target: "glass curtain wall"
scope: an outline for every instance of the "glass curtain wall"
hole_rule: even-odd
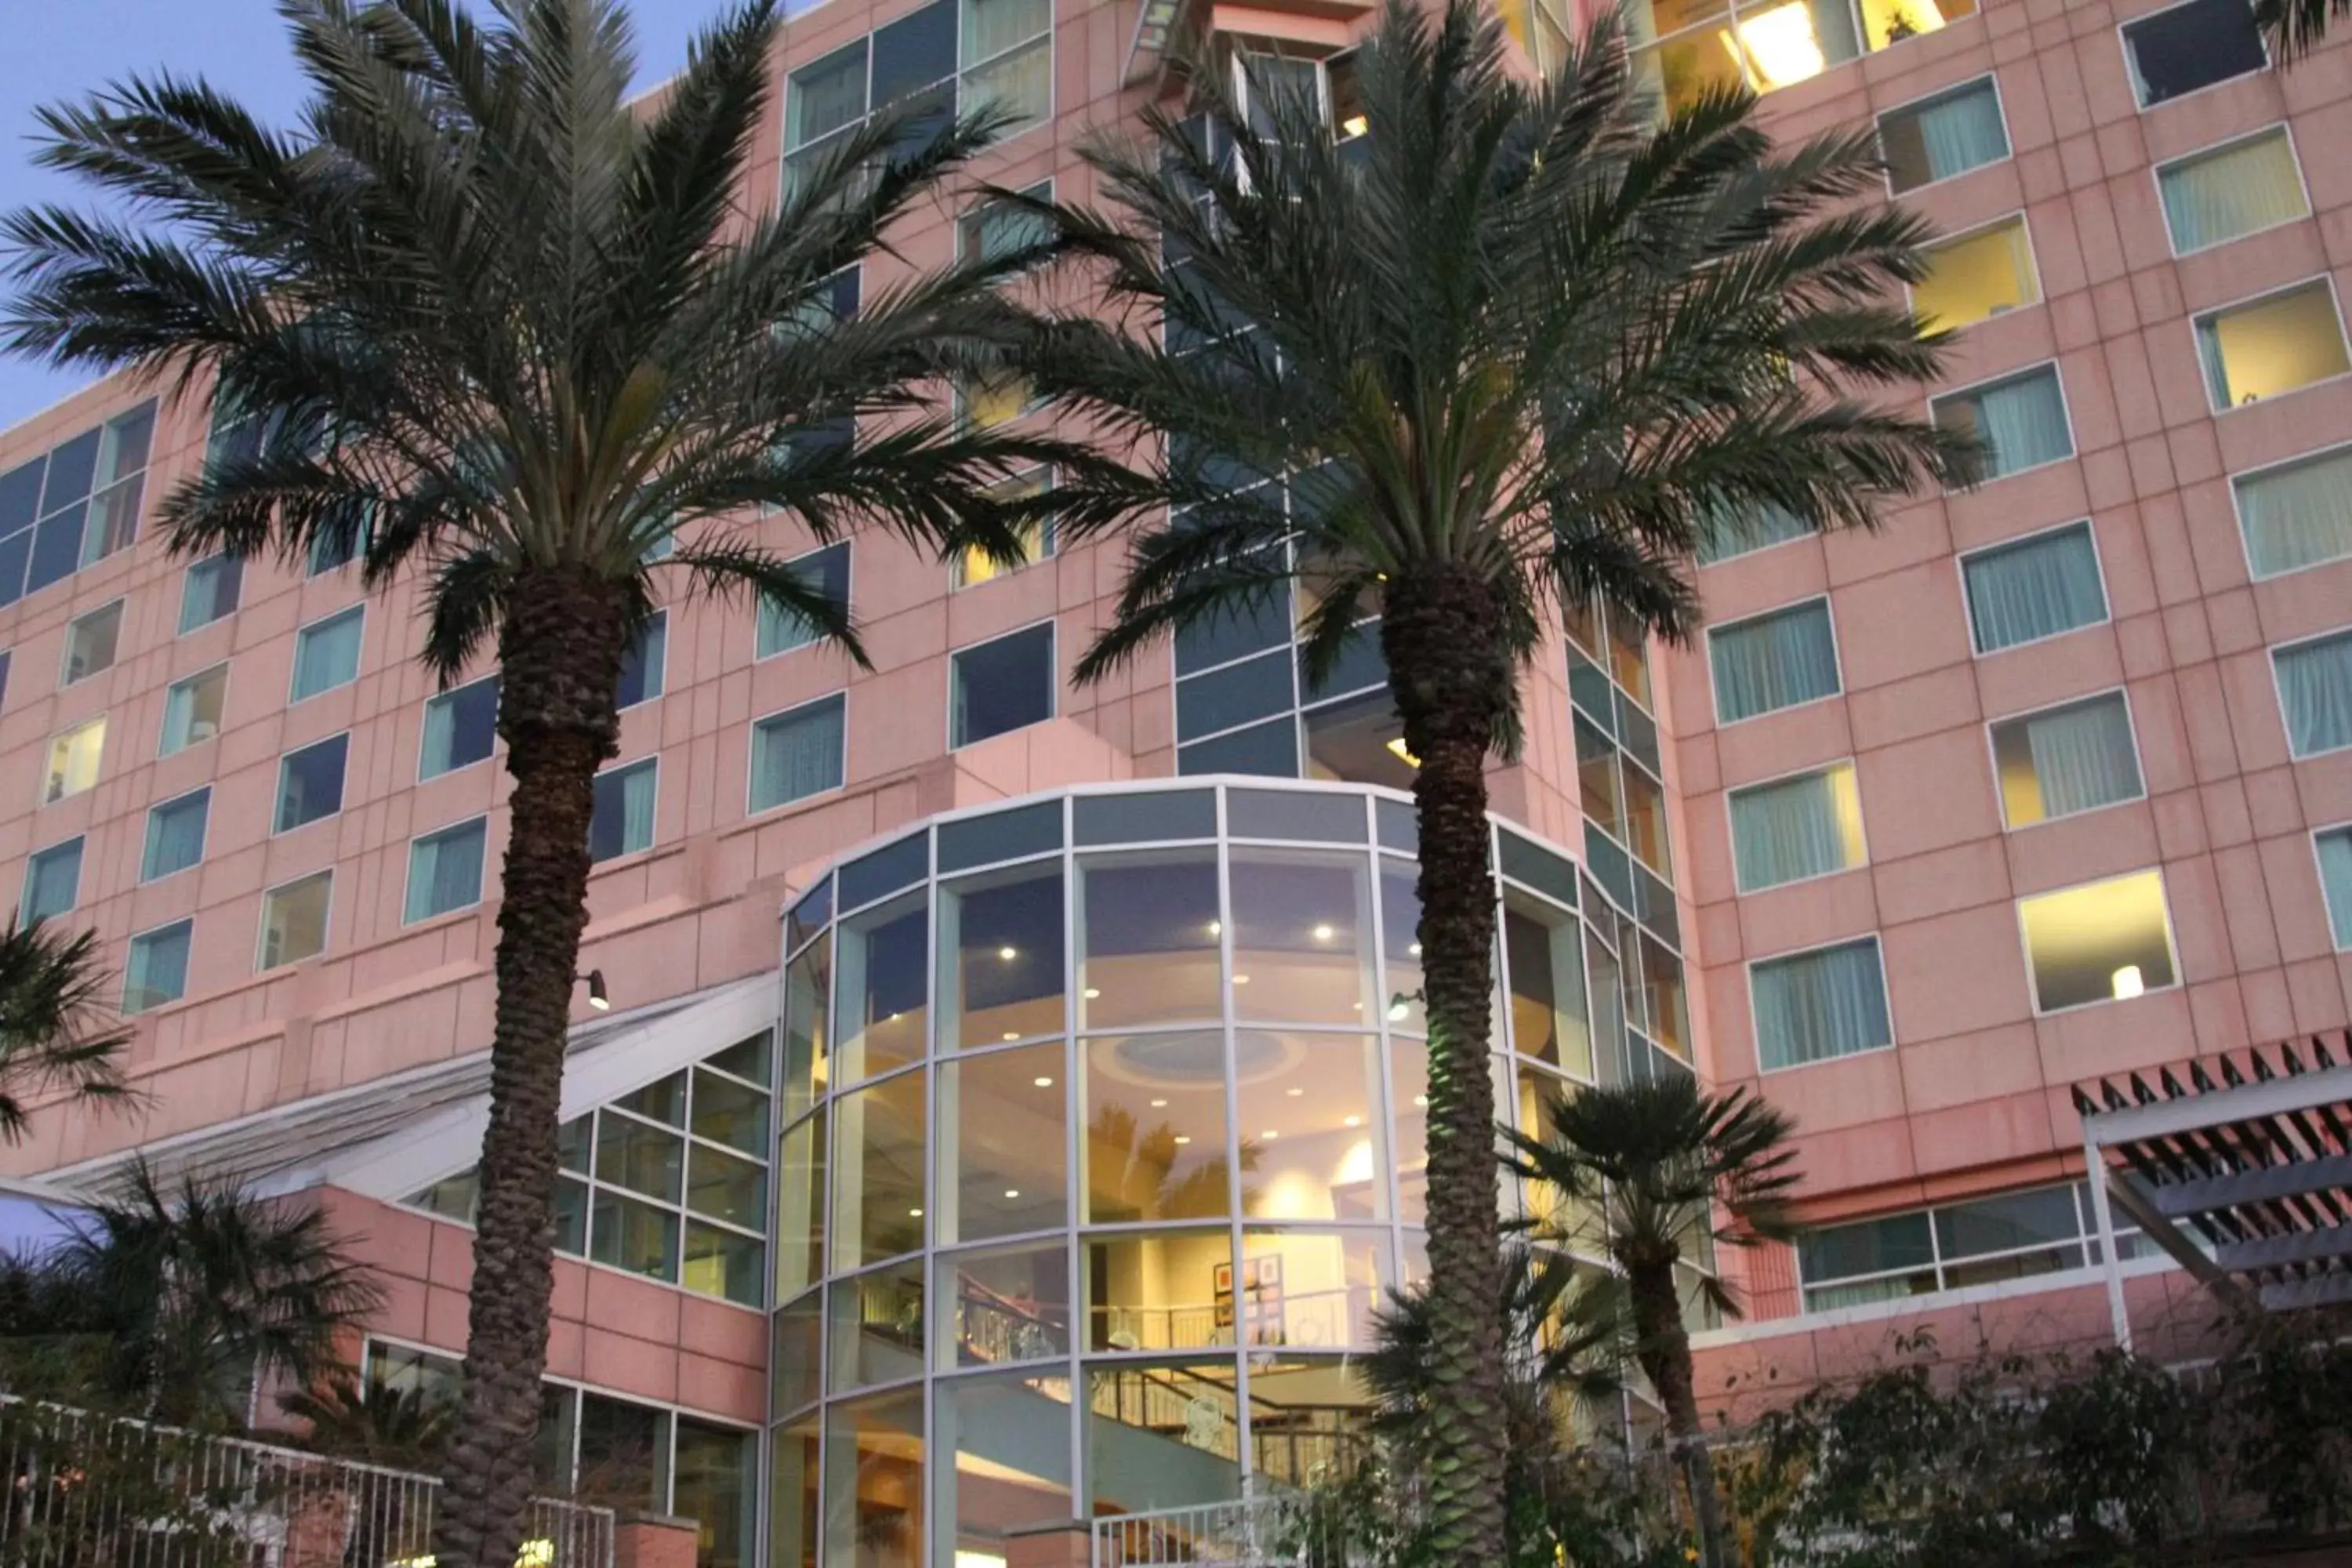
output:
[[[942,822],[838,866],[788,913],[776,1215],[770,1551],[777,1567],[941,1568],[1003,1557],[1023,1525],[1232,1499],[1250,1476],[1303,1484],[1363,1442],[1364,1395],[1351,1370],[1384,1291],[1424,1272],[1426,1058],[1411,805],[1372,789],[1168,783],[1065,795]],[[1495,836],[1504,932],[1494,1068],[1500,1113],[1536,1127],[1548,1106],[1585,1084],[1676,1069],[1689,1035],[1677,953],[1617,910],[1564,854],[1501,827]]]

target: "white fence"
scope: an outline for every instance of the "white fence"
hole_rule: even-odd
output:
[[[8,1401],[0,1415],[0,1568],[426,1568],[440,1482],[436,1479],[244,1440],[205,1436],[57,1407]],[[610,1510],[541,1499],[533,1504],[516,1568],[613,1568],[614,1517]]]
[[[1346,1568],[1351,1558],[1345,1542],[1325,1528],[1326,1516],[1306,1510],[1297,1494],[1270,1492],[1242,1500],[1129,1514],[1095,1521],[1092,1535],[1092,1568]]]

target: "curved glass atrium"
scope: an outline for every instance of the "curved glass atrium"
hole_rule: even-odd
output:
[[[829,872],[788,914],[775,1168],[771,1563],[992,1568],[1025,1526],[1234,1498],[1244,1481],[1302,1484],[1341,1457],[1360,1428],[1360,1394],[1351,1368],[1384,1290],[1423,1271],[1423,1030],[1411,803],[1373,788],[1234,783],[1093,788],[940,819]],[[1498,825],[1507,1005],[1497,1008],[1497,1102],[1528,1126],[1552,1093],[1578,1081],[1682,1069],[1675,1055],[1627,1028],[1628,1015],[1679,1050],[1688,1037],[1677,961],[1618,912],[1565,856]]]

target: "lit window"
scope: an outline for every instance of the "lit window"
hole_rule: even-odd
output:
[[[2012,829],[2143,797],[2144,792],[2126,700],[2118,691],[1999,721],[1991,726],[1992,746],[2005,819]]]
[[[1250,755],[1261,764],[1234,770],[1368,784],[1410,791],[1418,767],[1404,745],[1402,721],[1387,689],[1378,689],[1308,710],[1301,716],[1307,755],[1303,776],[1297,763],[1297,734],[1286,716],[1274,724],[1237,732],[1227,741],[1251,737]]]
[[[1841,685],[1828,601],[1816,600],[1712,629],[1708,639],[1717,720],[1727,724],[1837,694]]]
[[[213,556],[190,565],[184,576],[179,629],[184,635],[236,611],[241,596],[242,561],[226,554]]]
[[[986,112],[1006,117],[1009,122],[999,134],[1009,135],[1044,120],[1052,105],[1051,0],[961,0],[961,53],[964,112]]]
[[[2136,95],[2141,107],[2146,108],[2265,68],[2269,58],[2246,0],[2187,0],[2183,3],[2126,24],[2122,30]]]
[[[754,814],[840,787],[845,776],[845,698],[835,694],[758,721],[752,731],[749,809]]]
[[[1864,847],[1855,770],[1848,762],[1821,771],[1732,791],[1728,797],[1738,888],[1745,894],[1863,865]]]
[[[73,620],[68,627],[62,684],[68,686],[110,668],[117,658],[123,612],[122,601],[118,600]]]
[[[2352,949],[2352,827],[2339,827],[2316,835],[2315,843],[2318,863],[2334,945],[2340,950]]]
[[[184,920],[132,937],[126,963],[123,1013],[135,1014],[176,1001],[185,994],[193,931],[192,921]]]
[[[968,378],[959,381],[956,387],[956,406],[959,418],[975,429],[988,429],[1009,423],[1028,410],[1034,403],[1032,385],[1025,377],[1008,374],[994,376]]]
[[[1799,1066],[1888,1047],[1892,1039],[1879,943],[1875,936],[1752,963],[1749,973],[1759,1066],[1766,1070]]]
[[[172,684],[167,692],[159,754],[168,755],[218,736],[223,721],[228,666],[223,663]]]
[[[2158,168],[2158,180],[2174,252],[2186,255],[2309,216],[2309,206],[2288,132],[2282,126]]]
[[[799,557],[789,563],[789,572],[814,595],[847,610],[850,600],[850,545],[845,540]],[[800,614],[763,595],[758,601],[754,658],[763,658],[788,652],[814,643],[821,634],[818,627]]]
[[[2010,157],[2011,153],[1996,87],[1989,77],[1890,111],[1878,118],[1879,138],[1893,190],[1898,195]]]
[[[950,567],[952,585],[957,588],[974,586],[1050,557],[1055,553],[1055,533],[1050,520],[1034,516],[1021,520],[1013,528],[1022,548],[1022,559],[1016,563],[1000,563],[976,546],[967,546],[954,557]],[[1041,468],[992,486],[988,493],[995,500],[1013,503],[1044,494],[1053,485],[1051,469]]]
[[[478,818],[417,837],[412,841],[403,920],[405,924],[419,921],[474,905],[480,900],[487,845],[487,822]]]
[[[667,611],[656,613],[640,626],[625,649],[616,694],[616,708],[625,709],[661,696],[666,689]]]
[[[2338,632],[2273,651],[2273,662],[2292,753],[2298,759],[2352,746],[2352,632]]]
[[[2110,1000],[2126,999],[2173,985],[2176,980],[2161,872],[2150,870],[2018,900],[2037,1010],[2046,1013]]]
[[[43,799],[48,805],[93,787],[101,764],[107,721],[102,714],[55,737],[50,743]]]
[[[315,956],[326,948],[332,872],[323,871],[272,889],[265,895],[257,968],[264,971]]]
[[[488,759],[493,751],[499,686],[496,675],[435,695],[425,705],[420,749],[420,779],[429,779]]]
[[[653,844],[658,759],[651,758],[599,773],[594,781],[590,838],[591,863],[644,850]]]
[[[193,868],[202,860],[208,822],[209,786],[152,807],[148,815],[141,874],[142,881],[150,881]]]
[[[2221,411],[2284,395],[2352,370],[2352,363],[2331,288],[2325,279],[2320,279],[2196,318],[2197,345],[2212,406]]]
[[[274,831],[281,834],[341,812],[349,740],[348,733],[334,736],[287,754],[282,760]]]
[[[2018,216],[1930,247],[1926,253],[1930,274],[1912,289],[1915,310],[1924,327],[1932,330],[1958,329],[2041,300],[2024,217]]]
[[[19,921],[25,924],[62,914],[73,908],[78,899],[84,839],[79,836],[34,853],[28,860],[20,902]]]
[[[2264,578],[2352,555],[2352,447],[2236,477],[2232,483],[2252,576]]]
[[[1931,409],[1937,426],[1976,437],[1984,447],[1984,478],[1996,479],[2073,456],[2074,447],[2056,367],[2044,365],[2009,378],[1933,399]]]
[[[360,659],[364,608],[356,605],[299,628],[296,645],[290,701],[299,701],[355,679]]]
[[[1963,557],[1963,577],[1973,644],[1978,654],[1987,654],[2050,637],[2107,619],[2107,607],[2090,525],[2084,521],[1997,546]]]
[[[1860,0],[1853,9],[1840,0],[1755,0],[1728,7],[1721,0],[1652,0],[1631,8],[1636,74],[1652,97],[1670,110],[1686,108],[1706,90],[1746,86],[1761,94],[1816,77],[1825,69],[1930,31],[1975,13],[1974,0]]]
[[[1053,718],[1057,685],[1054,625],[1050,622],[954,652],[950,660],[951,746],[962,747]]]

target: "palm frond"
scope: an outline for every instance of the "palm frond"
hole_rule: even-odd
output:
[[[36,1099],[56,1097],[100,1107],[132,1109],[144,1101],[125,1079],[122,1058],[133,1035],[130,1027],[112,1016],[104,997],[109,977],[100,962],[95,932],[68,932],[37,922],[21,926],[13,920],[0,932],[0,1142],[14,1143],[23,1137]]]

